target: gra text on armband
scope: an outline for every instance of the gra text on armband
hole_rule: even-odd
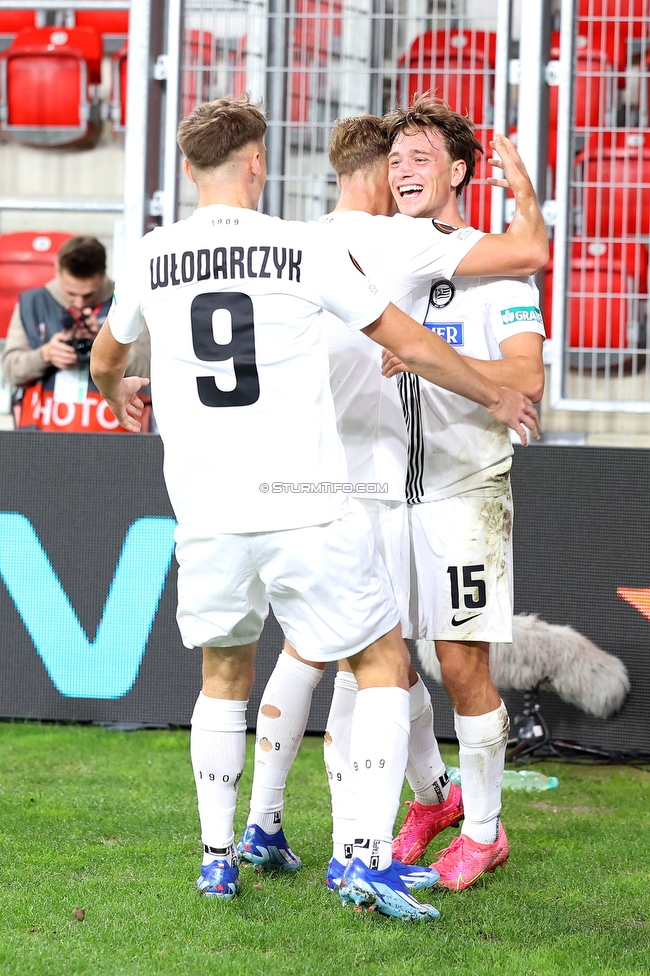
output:
[[[174,252],[151,258],[150,264],[151,290],[199,281],[256,278],[272,278],[300,282],[302,251],[292,248],[265,246],[250,246],[246,248],[237,246],[223,246],[210,249],[187,250],[180,255]]]
[[[501,310],[501,316],[503,325],[510,325],[515,322],[528,323],[534,323],[538,325],[543,325],[543,321],[541,312],[539,308],[535,306],[528,306],[526,307],[514,307]]]

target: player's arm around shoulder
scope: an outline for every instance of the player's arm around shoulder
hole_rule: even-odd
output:
[[[489,278],[480,280],[478,287],[484,291],[485,303],[483,313],[485,318],[484,327],[490,330],[503,358],[493,359],[479,359],[463,354],[463,359],[482,375],[500,386],[506,386],[518,391],[535,403],[540,402],[544,391],[545,377],[542,352],[545,334],[542,316],[539,306],[539,294],[532,280],[527,278]],[[391,377],[407,370],[406,364],[390,351],[384,348],[382,359],[382,371],[385,376]]]
[[[466,358],[474,368],[500,385],[508,386],[521,392],[534,403],[540,403],[544,392],[545,376],[542,353],[544,339],[541,335],[531,332],[522,332],[503,340],[499,345],[504,359],[487,361]]]
[[[517,432],[524,446],[526,442],[525,426],[533,432],[533,436],[537,438],[537,415],[529,399],[518,391],[500,385],[476,370],[438,335],[424,328],[391,303],[377,320],[363,330],[365,334],[397,356],[406,369],[419,375],[442,388],[463,396],[485,407],[493,417]]]
[[[464,360],[485,377],[502,386],[507,386],[519,391],[533,403],[539,403],[543,395],[545,383],[545,374],[542,353],[544,337],[535,333],[520,333],[502,341],[500,347],[504,359],[499,360],[479,360],[464,356]],[[382,371],[384,376],[391,377],[408,370],[403,361],[389,350],[384,348],[382,355]]]
[[[138,394],[141,389],[149,383],[149,378],[136,376],[124,377],[127,361],[132,343],[121,343],[115,339],[110,329],[109,320],[106,320],[94,341],[91,352],[90,370],[93,381],[120,423],[128,431],[136,433],[142,429],[140,420],[145,406]]]

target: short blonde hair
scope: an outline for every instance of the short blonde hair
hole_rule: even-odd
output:
[[[180,122],[177,134],[179,147],[191,165],[202,170],[212,169],[220,165],[232,154],[251,142],[261,142],[267,129],[266,120],[258,105],[251,103],[249,93],[236,97],[229,96],[200,105]]]
[[[328,151],[330,163],[339,177],[350,174],[373,165],[379,159],[387,158],[389,148],[389,143],[384,122],[381,118],[371,115],[361,115],[337,121],[332,131]]]
[[[410,107],[405,109],[397,109],[385,116],[384,120],[387,127],[389,141],[391,146],[399,135],[416,130],[424,131],[433,128],[439,131],[443,139],[448,155],[452,161],[463,160],[466,164],[466,172],[462,183],[455,188],[457,197],[475,175],[477,159],[485,151],[474,135],[474,125],[470,119],[451,110],[448,104],[434,96],[429,91],[422,94],[416,94]]]

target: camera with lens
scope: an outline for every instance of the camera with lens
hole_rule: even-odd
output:
[[[72,336],[65,342],[75,350],[78,364],[85,364],[89,363],[94,336],[90,337],[87,334],[83,336],[75,334],[78,330],[81,330],[87,327],[87,316],[81,311],[75,310],[75,315],[68,311],[65,313],[62,324],[64,330],[72,330]]]

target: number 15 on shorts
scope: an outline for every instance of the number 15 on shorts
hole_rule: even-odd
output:
[[[485,580],[478,575],[485,572],[485,564],[476,564],[478,565],[449,566],[446,571],[450,578],[451,607],[455,610],[461,609],[461,578],[462,580],[462,591],[463,607],[467,609],[481,609],[485,607],[487,602]]]

